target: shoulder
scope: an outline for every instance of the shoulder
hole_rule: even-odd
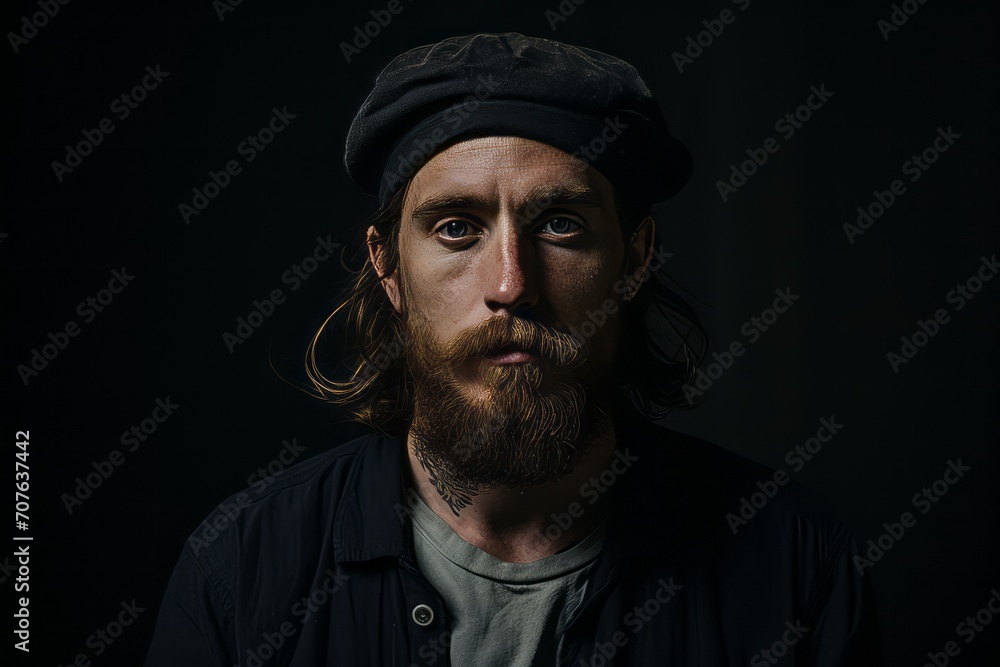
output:
[[[683,535],[699,557],[730,557],[740,553],[751,559],[758,557],[789,564],[808,561],[820,572],[829,571],[850,549],[855,537],[850,527],[828,501],[796,480],[794,470],[785,467],[771,468],[721,446],[698,437],[650,424],[644,430],[646,437],[637,442],[637,457],[641,462],[635,490],[648,498],[656,498],[658,523],[669,522],[674,536]]]
[[[639,474],[629,483],[632,511],[640,514],[645,530],[643,547],[654,561],[663,559],[662,554],[674,554],[687,572],[697,572],[696,580],[712,582],[730,598],[728,604],[741,615],[757,601],[776,595],[793,601],[795,613],[813,619],[835,600],[861,594],[861,573],[854,564],[859,550],[855,532],[828,501],[796,480],[790,468],[770,468],[704,439],[652,425],[645,439],[638,444]]]
[[[865,578],[856,531],[827,500],[796,480],[796,466],[769,467],[707,440],[650,424],[635,441],[636,475],[626,486],[635,488],[630,513],[641,513],[644,530],[640,532],[642,557],[661,573],[676,574],[695,606],[712,610],[711,617],[739,620],[739,626],[760,628],[762,638],[789,620],[812,629],[803,650],[810,664],[838,656],[837,664],[869,664],[878,650],[877,630],[870,578]]]
[[[240,553],[248,551],[247,547],[258,548],[300,540],[303,545],[315,541],[328,532],[351,472],[360,456],[379,439],[375,434],[368,434],[334,447],[322,453],[293,465],[274,476],[267,476],[244,489],[227,497],[212,510],[187,539],[185,547],[209,578],[220,578]]]

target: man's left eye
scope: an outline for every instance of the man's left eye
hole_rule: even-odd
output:
[[[581,224],[571,218],[565,217],[556,217],[550,219],[538,229],[557,235],[565,235],[576,231],[582,228]]]

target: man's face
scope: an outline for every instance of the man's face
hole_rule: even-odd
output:
[[[404,198],[399,237],[399,272],[387,282],[387,291],[404,320],[408,336],[408,363],[414,379],[416,400],[413,430],[421,436],[423,454],[473,488],[538,483],[570,470],[584,452],[578,435],[587,427],[588,397],[605,381],[613,363],[619,332],[620,290],[626,255],[610,183],[597,171],[555,147],[518,137],[484,137],[461,142],[433,156],[414,176]],[[641,254],[629,266],[644,263]]]

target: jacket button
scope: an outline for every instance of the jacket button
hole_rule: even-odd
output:
[[[426,626],[432,623],[434,616],[433,610],[427,604],[418,604],[412,611],[412,618],[419,626]]]

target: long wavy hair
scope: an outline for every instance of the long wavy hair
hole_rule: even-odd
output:
[[[377,233],[375,242],[384,245],[383,274],[379,275],[365,252],[364,263],[345,289],[336,308],[325,319],[307,346],[305,365],[307,376],[320,398],[348,410],[351,418],[393,438],[402,434],[412,414],[413,384],[406,365],[404,324],[384,290],[383,281],[399,267],[399,228],[407,185],[382,204],[360,229],[362,235],[372,225]],[[618,400],[629,400],[648,419],[656,421],[675,409],[688,409],[696,404],[685,397],[683,388],[691,383],[707,348],[707,336],[693,309],[678,294],[663,271],[657,271],[643,284],[632,300],[623,304],[623,338],[620,342],[615,373]],[[330,326],[336,322],[342,327],[346,350],[347,378],[333,378],[321,369],[330,361],[320,349]],[[624,235],[636,229],[646,214],[614,198]]]

